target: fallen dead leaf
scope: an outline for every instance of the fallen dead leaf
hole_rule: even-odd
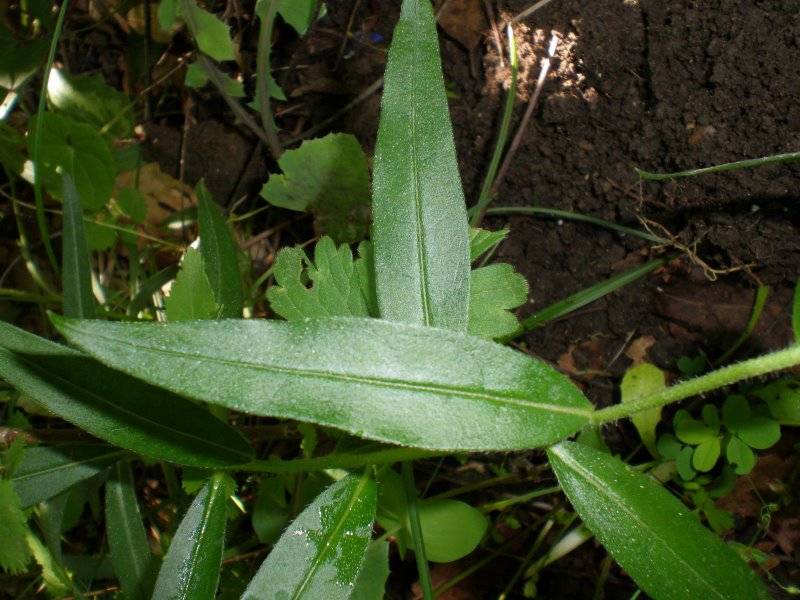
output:
[[[468,50],[474,49],[481,41],[486,24],[484,18],[484,12],[482,0],[451,0],[439,16],[438,23],[448,35],[460,42]],[[436,5],[437,10],[442,6],[445,0],[437,0]]]
[[[650,362],[648,359],[647,352],[650,347],[654,345],[656,340],[653,336],[642,336],[631,343],[625,353],[626,356],[631,359],[632,363],[631,367]]]
[[[177,180],[162,172],[157,163],[150,163],[145,165],[138,170],[138,180],[136,169],[122,172],[116,178],[114,196],[120,189],[127,188],[138,189],[143,195],[147,204],[147,213],[146,222],[151,225],[159,226],[175,212],[196,204],[196,200],[193,189],[188,185]]]

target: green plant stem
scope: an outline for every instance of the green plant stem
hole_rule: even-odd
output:
[[[800,346],[796,346],[721,368],[704,375],[672,386],[655,393],[624,404],[615,405],[595,412],[592,417],[593,423],[604,423],[628,417],[635,414],[720,388],[747,379],[788,368],[800,364]]]
[[[271,41],[271,36],[277,5],[277,0],[269,0],[261,20],[257,50],[257,82],[260,110],[263,129],[267,139],[267,144],[274,159],[277,160],[284,152],[276,132],[276,128],[271,109],[269,88]]]
[[[587,215],[563,210],[539,207],[524,207],[507,206],[503,207],[496,207],[487,209],[486,214],[541,214],[578,221],[590,223],[602,227],[614,230],[623,234],[635,236],[656,243],[661,243],[664,241],[649,233],[617,224]]]
[[[433,600],[432,583],[423,540],[413,470],[413,461],[409,460],[402,463],[402,472],[408,509],[409,526],[414,546],[415,558],[417,564],[420,584],[424,600]]]
[[[516,48],[516,43],[512,27],[508,25],[507,32],[509,47],[508,51],[511,70],[511,77],[499,134],[490,165],[476,205],[472,210],[472,215],[470,224],[474,227],[481,221],[488,205],[491,201],[491,189],[494,183],[501,157],[505,147],[510,127],[510,123],[513,113],[514,103],[516,98],[518,67],[518,60]]]
[[[36,119],[37,125],[34,137],[32,153],[35,205],[41,238],[50,262],[57,276],[60,277],[60,268],[50,240],[45,215],[41,176],[41,150],[43,135],[44,116],[49,78],[68,6],[70,0],[63,0],[59,10],[56,25],[51,42],[48,57],[43,74],[43,79],[41,87]]]
[[[636,168],[635,170],[642,179],[656,181],[682,177],[686,177],[719,172],[743,168],[762,166],[770,164],[787,162],[800,160],[800,152],[787,153],[726,163],[709,167],[693,169],[670,173],[657,173],[646,171]]]
[[[496,510],[504,510],[505,508],[543,496],[549,495],[557,492],[561,489],[560,485],[547,488],[534,490],[530,492],[511,498],[495,502],[482,505],[478,508],[483,512],[490,512]]]
[[[447,452],[437,452],[405,447],[390,447],[390,448],[357,454],[351,454],[331,455],[307,459],[285,460],[257,460],[235,467],[236,470],[277,473],[292,473],[318,471],[335,468],[350,469],[356,469],[371,465],[389,464],[402,461],[441,456],[447,455]]]

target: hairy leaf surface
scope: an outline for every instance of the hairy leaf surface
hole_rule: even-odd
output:
[[[429,449],[454,450],[522,449],[552,443],[588,424],[592,407],[578,389],[548,365],[505,347],[461,333],[372,319],[338,318],[283,322],[235,320],[168,324],[118,323],[67,320],[52,314],[54,324],[71,341],[110,366],[185,395],[251,413],[297,419],[336,427],[368,438]]]
[[[485,338],[496,339],[511,335],[519,326],[518,318],[509,311],[525,303],[528,293],[528,284],[524,277],[515,271],[511,265],[504,263],[498,263],[476,269],[471,272],[470,307],[468,333]]]
[[[26,541],[27,520],[22,510],[20,500],[15,492],[12,482],[0,479],[0,540],[0,568],[10,573],[15,574],[24,570],[29,561],[31,552]]]
[[[466,331],[469,308],[470,256],[466,210],[457,164],[440,62],[436,27],[431,5],[427,0],[405,0],[390,50],[385,78],[380,125],[376,145],[373,186],[373,239],[375,254],[377,296],[382,319]]]
[[[771,596],[749,566],[726,544],[702,525],[689,509],[659,484],[645,475],[630,471],[619,459],[581,444],[564,442],[548,450],[550,461],[561,485],[578,514],[616,560],[650,596],[657,600],[697,599],[742,600],[767,599]]]

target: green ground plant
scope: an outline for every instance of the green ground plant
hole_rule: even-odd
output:
[[[412,461],[475,452],[544,449],[557,480],[582,522],[645,592],[655,598],[769,598],[766,587],[738,553],[710,531],[658,481],[589,444],[566,440],[613,421],[643,415],[679,400],[800,363],[800,346],[731,365],[671,386],[637,387],[619,404],[597,411],[572,382],[542,361],[493,342],[513,336],[521,326],[510,311],[526,300],[528,284],[506,264],[473,265],[506,235],[469,227],[456,161],[432,7],[426,0],[404,0],[389,56],[372,183],[372,231],[353,256],[349,234],[321,238],[311,253],[299,248],[286,248],[277,256],[267,300],[280,319],[241,319],[245,305],[238,252],[227,224],[202,183],[197,188],[200,249],[187,251],[165,307],[167,323],[98,321],[82,210],[99,199],[72,162],[50,167],[42,155],[44,188],[64,199],[63,315],[50,314],[50,320],[71,346],[59,344],[0,322],[0,376],[15,388],[6,411],[21,426],[26,418],[14,408],[25,396],[104,443],[26,447],[19,437],[5,454],[0,485],[0,565],[11,572],[25,569],[32,554],[52,595],[81,595],[88,580],[116,577],[126,598],[216,598],[218,593],[245,598],[381,598],[388,573],[388,538],[393,537],[401,553],[414,551],[424,597],[434,597],[427,561],[451,561],[470,553],[484,538],[489,520],[478,508],[450,498],[419,498]],[[131,471],[131,461],[159,464],[175,507],[187,505],[177,528],[161,541],[166,550],[163,560],[151,551]],[[82,565],[62,552],[60,535],[87,503],[96,503],[103,482],[110,559]],[[241,526],[242,489],[264,474],[251,521],[259,542],[273,546],[253,577],[245,569],[222,568],[231,526]],[[284,419],[300,435],[302,458],[262,457],[234,424],[246,414]],[[182,16],[203,53],[222,61],[229,56],[225,36],[196,3],[163,2],[159,14],[163,26]],[[756,448],[764,443],[745,433],[751,420],[740,405],[722,420],[730,437]],[[558,517],[565,539],[591,537],[572,514]],[[293,176],[287,151],[283,178],[274,180],[284,197]],[[332,442],[324,453],[317,450],[321,432]],[[267,23],[277,3],[263,2]],[[213,82],[217,75],[204,62],[203,73]],[[702,424],[719,441],[721,429]],[[41,536],[26,524],[33,514]],[[552,522],[531,549],[538,550]],[[373,540],[376,521],[385,533]]]

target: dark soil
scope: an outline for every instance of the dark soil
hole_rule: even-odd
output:
[[[531,283],[531,300],[520,312],[524,317],[558,300],[673,249],[680,256],[664,268],[563,319],[527,334],[524,347],[573,375],[600,406],[616,401],[617,384],[636,353],[674,374],[679,357],[703,352],[713,359],[723,353],[743,329],[749,317],[756,288],[766,283],[774,287],[756,332],[734,357],[741,358],[785,346],[791,340],[789,309],[793,286],[800,272],[800,163],[791,163],[659,183],[641,182],[633,168],[667,172],[798,150],[800,146],[799,62],[800,0],[710,0],[700,3],[657,0],[557,0],[516,25],[521,65],[514,128],[524,112],[552,33],[560,37],[553,68],[513,163],[497,191],[496,206],[539,206],[573,211],[641,229],[644,223],[665,241],[661,246],[585,223],[525,216],[492,216],[484,222],[490,228],[510,227],[511,233],[497,257],[512,263]],[[281,28],[272,63],[294,110],[278,120],[288,137],[325,120],[380,77],[399,5],[397,0],[362,1],[354,14],[352,0],[328,3],[328,13],[303,41]],[[449,103],[467,202],[475,202],[496,142],[508,76],[487,23],[479,44],[472,51],[444,33],[441,37],[445,79],[457,97]],[[242,195],[255,192],[275,165],[250,141],[200,105],[198,123],[190,128],[184,178],[191,183],[205,173],[216,197],[230,203]],[[589,545],[544,573],[539,598],[591,598],[605,552]],[[332,130],[354,132],[369,154],[374,147],[381,98],[376,93],[331,125]],[[177,176],[181,131],[156,122],[150,126],[153,156]],[[353,31],[380,34],[379,49],[349,44],[349,58],[337,59],[351,17]],[[606,586],[607,598],[628,598],[636,588],[614,567]],[[530,0],[490,1],[499,24],[531,6]],[[636,434],[621,426],[607,436],[624,451],[636,446]],[[500,582],[485,593],[495,596],[517,567],[512,563],[474,589]],[[799,577],[797,554],[775,572],[783,582]],[[408,593],[398,572],[395,599]],[[194,160],[191,148],[204,148]],[[198,162],[210,155],[213,165]]]

